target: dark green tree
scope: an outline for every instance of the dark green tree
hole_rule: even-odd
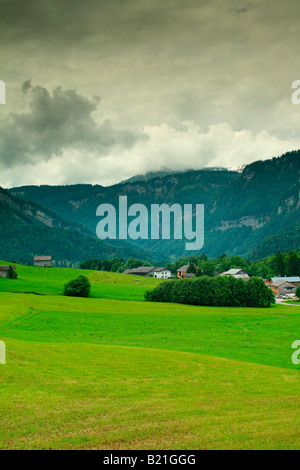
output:
[[[289,251],[285,259],[285,272],[286,276],[298,276],[299,274],[299,267],[300,265],[299,260],[295,252],[291,251],[290,253]]]
[[[285,275],[284,274],[285,269],[284,256],[278,251],[274,258],[274,270],[276,274],[276,275],[281,276]]]
[[[90,282],[88,278],[84,276],[79,276],[79,277],[66,283],[64,287],[64,296],[83,297],[88,297],[90,293],[91,286]]]
[[[13,269],[12,265],[9,265],[8,272],[7,278],[8,277],[10,279],[17,279],[17,274],[15,270]]]
[[[214,275],[215,267],[213,261],[207,261],[202,264],[202,273],[203,275],[213,277]]]
[[[189,264],[189,265],[187,269],[187,273],[192,273],[196,274],[197,269],[194,263],[192,262],[190,263]]]

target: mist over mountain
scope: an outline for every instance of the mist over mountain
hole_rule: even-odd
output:
[[[152,172],[148,172],[144,174],[140,174],[129,178],[120,182],[122,184],[126,183],[130,183],[140,181],[148,181],[157,177],[162,177],[170,175],[179,174],[185,173],[193,171],[198,171],[196,170],[190,169],[182,171],[168,169],[164,169],[164,170]],[[236,171],[242,171],[238,168],[233,168],[213,167],[208,167],[201,170],[206,171],[229,171],[227,170]]]

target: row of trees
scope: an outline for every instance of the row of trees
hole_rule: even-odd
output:
[[[209,259],[204,253],[199,256],[184,257],[177,260],[173,263],[167,263],[166,268],[170,269],[173,274],[175,274],[177,269],[184,264],[190,264],[189,271],[195,273],[197,277],[205,275],[212,277],[214,276],[216,271],[221,273],[230,269],[235,268],[243,269],[248,272],[250,276],[258,276],[264,278],[268,278],[276,276],[300,276],[300,250],[295,250],[283,254],[279,252],[275,255],[251,262],[246,258],[239,256],[226,256],[225,254],[221,255],[214,259]]]
[[[217,271],[221,273],[230,269],[235,268],[243,269],[248,272],[250,276],[258,276],[264,278],[268,278],[276,276],[300,276],[300,250],[286,252],[283,254],[279,252],[275,255],[251,262],[246,258],[239,256],[231,256],[221,255],[214,259],[209,259],[204,253],[198,256],[182,257],[173,262],[154,262],[153,265],[163,265],[174,274],[183,264],[190,264],[189,271],[195,273],[197,277],[205,276],[213,277]],[[122,258],[116,257],[113,259],[89,259],[80,264],[80,268],[85,269],[108,271],[123,273],[126,269],[130,269],[142,266],[150,266],[151,264],[147,261],[131,257],[126,261]]]
[[[274,293],[265,284],[261,278],[253,277],[246,282],[240,278],[237,279],[232,276],[216,277],[203,276],[198,278],[168,281],[162,283],[152,290],[145,291],[145,301],[156,302],[167,302],[206,306],[256,307],[270,307],[271,303],[275,303]]]
[[[148,261],[138,259],[131,257],[126,261],[123,259],[117,257],[109,261],[108,259],[102,260],[97,258],[93,259],[89,259],[81,263],[80,266],[81,269],[88,269],[100,271],[116,272],[121,273],[125,271],[126,269],[130,269],[135,268],[141,266],[152,266]]]

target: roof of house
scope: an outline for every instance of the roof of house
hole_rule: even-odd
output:
[[[148,274],[155,268],[153,267],[145,267],[141,266],[136,268],[128,269],[123,273],[127,274]]]
[[[190,265],[189,264],[185,264],[187,265],[184,265],[177,270],[177,272],[187,272],[187,268],[188,269]],[[198,268],[195,264],[195,268],[198,269]]]
[[[189,266],[187,263],[186,265],[184,265],[177,270],[177,272],[186,272]]]
[[[278,280],[282,280],[293,283],[294,282],[300,282],[300,277],[298,276],[285,277],[281,277],[277,276],[279,277],[272,277],[271,280],[273,283],[277,281]]]
[[[291,286],[296,287],[295,284],[293,284],[290,282],[284,279],[279,279],[277,280],[272,284],[274,287],[278,287],[284,284],[287,284]]]
[[[234,275],[232,276],[239,274],[241,272],[246,273],[244,274],[248,274],[247,272],[242,269],[231,269],[227,271],[226,271],[221,274],[221,276],[228,275]]]
[[[183,275],[183,279],[184,278],[196,277],[195,273],[184,273]]]
[[[9,270],[9,266],[3,265],[1,266],[0,267],[0,271],[7,271]],[[15,266],[12,265],[13,270],[17,271],[16,270]]]
[[[170,271],[164,267],[156,267],[158,268],[153,268],[153,272],[157,272],[166,271],[164,270]]]
[[[34,256],[34,261],[50,261],[52,260],[52,256]]]

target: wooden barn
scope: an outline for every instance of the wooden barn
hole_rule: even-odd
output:
[[[34,256],[34,266],[41,267],[52,267],[52,257],[50,256]]]
[[[3,278],[8,278],[8,276],[9,266],[3,265],[1,266],[0,267],[0,277]],[[15,273],[16,271],[16,269],[14,265],[12,265],[12,268]]]

